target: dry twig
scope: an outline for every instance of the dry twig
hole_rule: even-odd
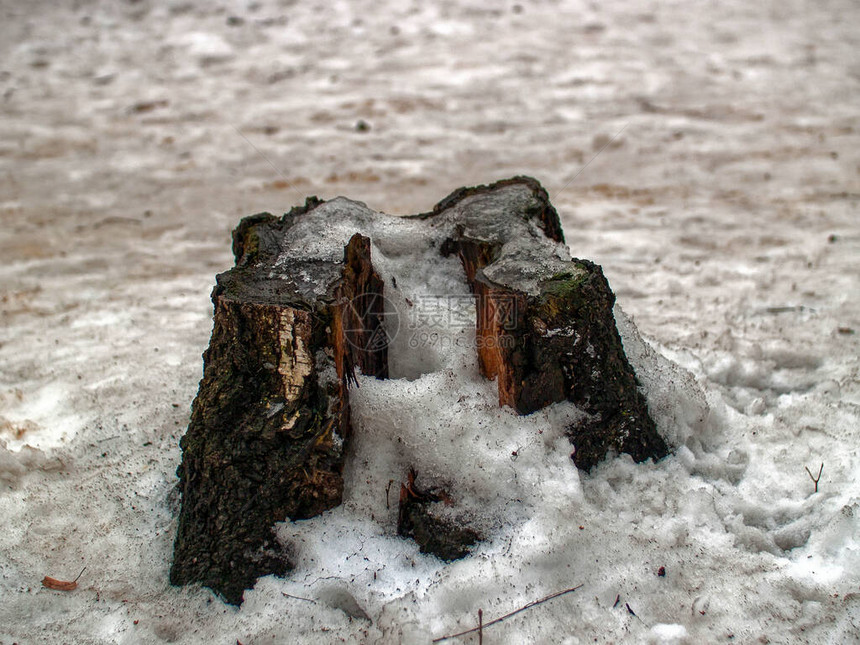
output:
[[[818,491],[818,484],[820,480],[823,469],[823,462],[820,467],[819,472],[817,478],[814,476],[812,474],[808,467],[805,467],[806,471],[809,475],[813,482],[814,482],[815,486],[814,492],[817,493]]]
[[[390,479],[386,488],[386,509],[390,509],[389,500],[389,494],[391,487],[395,480],[391,479]]]
[[[434,639],[432,642],[436,643],[467,635],[475,632],[479,632],[479,639],[482,639],[483,629],[499,623],[519,613],[553,599],[580,589],[583,585],[581,584],[575,587],[563,590],[527,604],[513,611],[487,623],[482,622],[483,612],[479,610],[479,626],[459,633],[448,635]]]

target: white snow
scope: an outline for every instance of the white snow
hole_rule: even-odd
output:
[[[559,590],[584,585],[484,630],[485,643],[860,643],[860,296],[858,8],[853,2],[708,3],[541,0],[517,3],[364,1],[321,5],[270,0],[84,2],[0,4],[0,518],[0,643],[419,643],[474,627],[481,608],[485,623]],[[353,397],[359,439],[349,447],[346,503],[316,519],[279,526],[299,565],[286,579],[262,578],[238,611],[201,588],[172,588],[167,581],[178,506],[174,475],[210,329],[213,275],[231,266],[230,231],[242,216],[265,210],[280,214],[313,193],[329,201],[342,194],[389,213],[424,212],[452,189],[518,174],[535,175],[551,193],[573,255],[601,263],[618,298],[617,323],[659,426],[676,450],[656,465],[613,457],[587,475],[573,469],[560,427],[578,411],[562,404],[523,418],[495,405],[494,385],[477,377],[467,326],[432,331],[420,317],[402,316],[392,350],[392,381],[362,380]],[[425,554],[393,531],[398,485],[412,464],[422,482],[448,485],[462,512],[488,535],[469,557],[447,565]],[[373,244],[382,277],[397,275],[398,289],[385,292],[392,310],[445,293],[437,305],[445,320],[461,320],[469,294],[454,261],[412,247],[407,223],[395,224]],[[43,576],[72,579],[86,566],[76,591],[63,593],[40,587]],[[350,236],[333,222],[321,234]],[[817,493],[810,477],[824,464]]]

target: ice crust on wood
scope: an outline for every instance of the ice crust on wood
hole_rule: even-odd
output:
[[[624,352],[612,313],[614,297],[598,265],[569,257],[557,215],[542,187],[534,179],[518,177],[488,186],[456,190],[429,213],[400,218],[372,211],[364,204],[341,197],[325,202],[312,198],[280,218],[264,213],[244,219],[234,232],[235,268],[219,276],[213,295],[215,324],[189,429],[182,441],[183,460],[179,470],[182,504],[170,581],[176,584],[202,582],[236,605],[260,575],[286,573],[292,566],[288,550],[276,541],[272,528],[277,521],[308,519],[342,503],[344,455],[351,438],[349,391],[358,373],[383,378],[413,378],[442,369],[457,369],[460,354],[414,344],[414,318],[426,301],[445,299],[445,316],[465,316],[470,323],[445,336],[455,345],[472,344],[482,376],[497,381],[498,403],[525,415],[562,401],[579,408],[566,429],[575,465],[588,470],[609,452],[628,452],[637,461],[665,456],[668,448],[655,427]],[[434,527],[445,526],[474,542],[477,532],[422,512],[421,522]],[[465,554],[469,547],[441,539],[446,557]],[[399,532],[414,535],[415,504],[399,513],[413,524]],[[396,275],[409,276],[411,299],[398,289]]]

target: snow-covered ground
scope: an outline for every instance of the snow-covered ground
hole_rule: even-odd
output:
[[[2,0],[0,4],[0,629],[0,643],[155,643],[425,642],[497,617],[565,587],[583,587],[485,630],[485,642],[860,643],[860,121],[860,7],[850,0],[747,2],[394,2],[198,1],[64,2]],[[286,579],[263,578],[238,611],[201,588],[172,588],[166,583],[178,506],[174,472],[210,333],[213,274],[231,267],[230,232],[241,216],[260,211],[283,212],[309,195],[353,197],[387,213],[423,212],[457,186],[484,183],[516,174],[531,174],[544,184],[562,218],[571,253],[601,263],[622,307],[659,357],[619,318],[661,428],[682,443],[658,465],[613,458],[587,475],[551,459],[562,447],[550,428],[570,410],[559,409],[522,420],[486,404],[493,394],[464,364],[449,379],[444,370],[403,384],[371,384],[357,400],[357,408],[397,421],[392,401],[437,407],[440,426],[490,418],[506,460],[484,453],[485,463],[520,479],[499,481],[500,494],[522,494],[521,505],[470,558],[445,566],[394,535],[392,525],[356,496],[325,517],[280,529],[295,544],[298,569]],[[377,447],[357,443],[346,474],[357,483]],[[71,580],[86,566],[75,592],[42,589],[43,575]],[[417,437],[424,432],[413,416],[397,420]],[[824,464],[818,493],[808,476]],[[492,477],[480,476],[480,490],[492,495]]]

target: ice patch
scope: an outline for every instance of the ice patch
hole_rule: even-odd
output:
[[[712,416],[704,392],[690,372],[660,354],[644,341],[633,323],[617,303],[614,309],[616,324],[623,343],[625,353],[647,398],[649,411],[660,433],[671,446],[680,447],[692,441],[703,442],[719,428],[716,417]]]
[[[4,438],[7,448],[12,451],[18,451],[27,446],[43,451],[60,446],[72,440],[83,425],[83,419],[78,415],[68,412],[70,393],[66,387],[59,384],[50,384],[22,396],[20,401],[6,408],[0,417],[0,438]]]
[[[197,31],[193,31],[181,35],[176,41],[177,45],[185,48],[190,57],[197,60],[202,65],[226,62],[235,56],[235,50],[223,37],[216,33]]]
[[[676,624],[661,624],[653,625],[650,631],[648,642],[654,645],[682,645],[683,643],[690,642],[688,639],[687,629],[682,625]]]

